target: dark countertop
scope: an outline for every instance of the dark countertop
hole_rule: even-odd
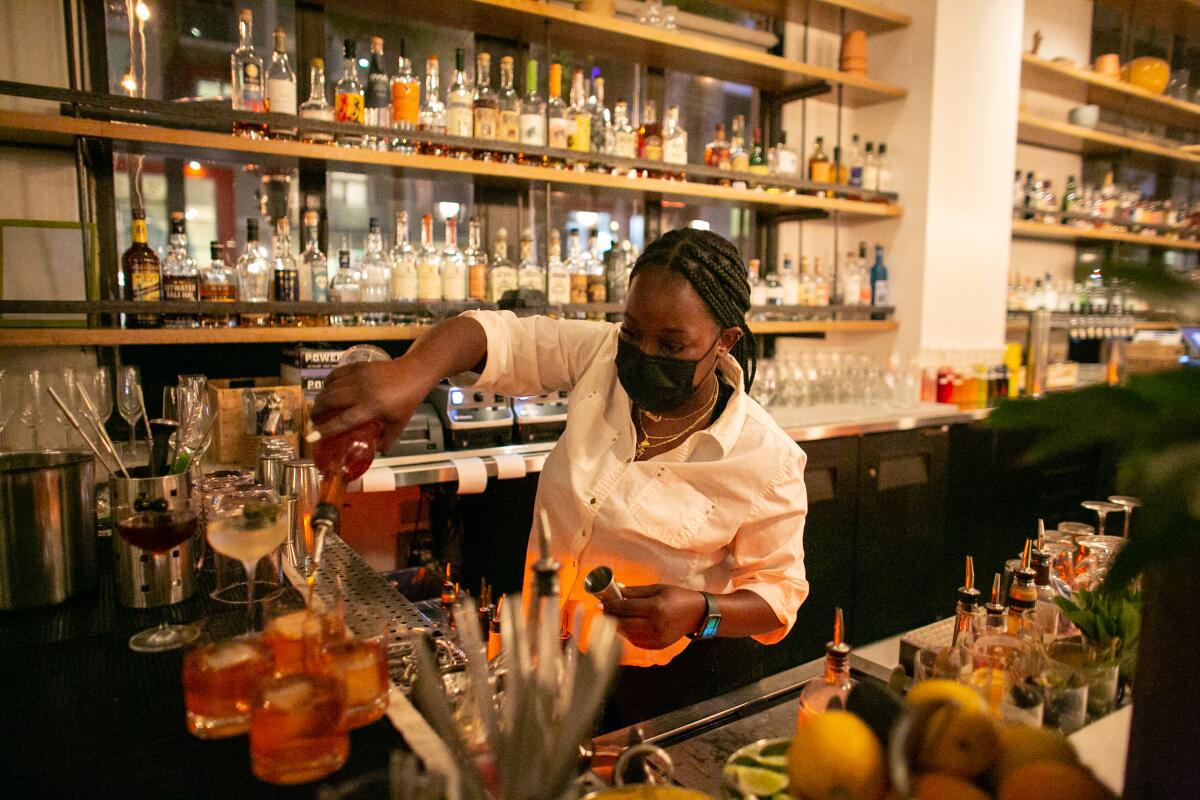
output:
[[[351,733],[351,755],[345,767],[322,781],[297,787],[278,787],[258,781],[251,773],[247,736],[210,742],[193,738],[185,729],[181,675],[182,649],[159,654],[134,653],[127,646],[129,636],[164,619],[176,623],[209,617],[213,632],[237,632],[245,616],[207,597],[211,581],[204,574],[198,595],[178,605],[146,610],[124,609],[117,604],[108,541],[100,540],[101,576],[97,591],[52,608],[0,612],[0,682],[6,698],[0,706],[0,730],[3,796],[11,798],[212,798],[218,800],[249,797],[314,798],[319,784],[334,785],[385,767],[391,750],[407,747],[387,718]]]

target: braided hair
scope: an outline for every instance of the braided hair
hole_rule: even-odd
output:
[[[659,267],[676,272],[688,281],[707,305],[720,328],[738,327],[743,333],[731,352],[743,370],[745,389],[750,390],[756,374],[757,357],[754,336],[745,318],[750,306],[750,290],[746,268],[734,244],[712,231],[689,228],[671,230],[648,245],[631,270],[630,280],[642,270]]]

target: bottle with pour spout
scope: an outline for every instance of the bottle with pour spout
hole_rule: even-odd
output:
[[[850,692],[854,684],[850,674],[849,657],[852,649],[844,640],[844,626],[842,608],[836,608],[833,638],[826,646],[827,653],[824,674],[806,682],[800,694],[798,712],[798,722],[802,726],[813,717],[834,709],[844,709]]]

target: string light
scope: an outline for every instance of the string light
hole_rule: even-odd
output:
[[[129,93],[136,96],[138,89],[138,84],[132,73],[127,73],[122,77],[121,86]]]
[[[143,22],[149,21],[151,17],[151,11],[147,4],[141,0],[138,0],[135,10],[136,16]]]

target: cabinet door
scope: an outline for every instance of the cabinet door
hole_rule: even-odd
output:
[[[809,505],[805,529],[805,564],[811,593],[799,610],[794,628],[783,641],[764,650],[764,674],[772,674],[819,657],[831,635],[835,608],[841,606],[849,619],[853,614],[854,539],[856,508],[858,445],[857,437],[800,443],[808,456],[805,476]]]
[[[852,643],[866,643],[903,632],[932,620],[945,604],[929,590],[936,585],[943,550],[948,432],[944,427],[864,436],[861,442],[859,464],[859,511],[855,553],[857,566],[854,587],[854,617],[847,619],[847,636]]]

